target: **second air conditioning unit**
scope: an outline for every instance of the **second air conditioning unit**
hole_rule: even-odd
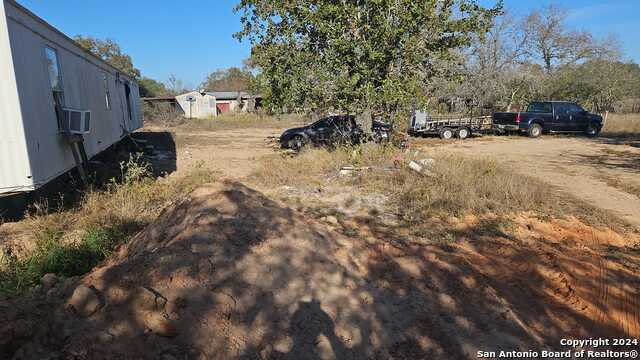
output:
[[[62,111],[61,132],[69,134],[86,134],[90,132],[91,126],[91,112],[88,110],[81,110],[69,108],[63,108]]]

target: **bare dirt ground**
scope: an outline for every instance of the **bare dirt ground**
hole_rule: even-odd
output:
[[[609,211],[640,229],[640,190],[640,147],[633,142],[619,142],[612,139],[603,138],[591,139],[583,137],[555,136],[544,136],[538,139],[531,139],[524,137],[491,137],[490,141],[459,141],[440,146],[440,150],[456,152],[471,156],[491,157],[508,164],[518,171],[546,182],[595,206]]]
[[[247,176],[255,169],[256,160],[265,155],[273,154],[274,144],[274,138],[280,135],[284,129],[272,128],[251,128],[247,129],[234,129],[211,132],[182,130],[178,131],[172,131],[172,136],[175,143],[175,170],[177,170],[173,176],[180,176],[189,172],[189,170],[197,166],[216,170],[229,177],[240,178]],[[158,133],[167,132],[166,128],[145,128],[144,133]]]
[[[559,344],[560,338],[640,337],[640,240],[637,235],[596,228],[574,219],[543,221],[522,213],[507,234],[491,216],[433,221],[432,226],[448,229],[458,241],[442,243],[403,233],[392,220],[370,211],[354,211],[338,218],[321,217],[303,206],[295,208],[247,185],[243,177],[251,172],[260,156],[273,153],[273,146],[264,139],[280,132],[272,129],[244,129],[207,133],[176,133],[176,171],[170,176],[180,176],[187,167],[210,166],[226,175],[227,180],[199,188],[177,204],[166,209],[158,219],[106,261],[84,277],[44,285],[20,299],[0,300],[0,358],[151,359],[475,359],[477,351],[567,349]],[[502,139],[448,144],[438,148],[483,155],[509,150],[527,158],[526,146],[543,155],[549,147],[573,146],[574,165],[563,165],[587,173],[578,160],[579,154],[594,155],[589,144],[580,139],[544,138],[538,141]],[[329,204],[335,195],[318,193],[314,197]],[[539,171],[554,172],[548,165],[538,164]]]

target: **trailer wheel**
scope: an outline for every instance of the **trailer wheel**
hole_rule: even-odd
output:
[[[462,127],[463,128],[458,128],[456,131],[456,137],[462,140],[463,140],[469,137],[470,133],[470,131],[468,128]]]
[[[441,139],[446,140],[451,139],[454,135],[453,130],[448,128],[443,128],[445,129],[440,130],[439,135]]]

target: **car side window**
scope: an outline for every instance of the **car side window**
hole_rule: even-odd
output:
[[[574,113],[579,113],[584,111],[581,107],[576,104],[569,104],[570,111]]]
[[[312,127],[314,129],[326,128],[331,126],[332,119],[330,118],[325,118],[327,119],[323,119],[315,123]]]
[[[555,108],[557,116],[558,115],[565,115],[569,114],[570,110],[569,106],[567,104],[559,103],[560,104],[556,104]]]

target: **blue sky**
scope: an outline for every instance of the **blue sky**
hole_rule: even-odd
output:
[[[133,1],[117,0],[17,0],[23,5],[68,35],[72,36],[78,34],[114,39],[133,57],[135,65],[141,70],[143,75],[164,81],[173,73],[190,87],[195,87],[214,69],[240,65],[250,52],[250,46],[246,43],[240,43],[231,35],[240,29],[240,17],[231,11],[238,0],[209,0],[194,2],[167,0],[137,0]],[[505,0],[505,7],[516,15],[526,14],[529,10],[550,3],[561,5],[569,11],[568,25],[576,29],[587,30],[603,37],[610,33],[617,34],[622,43],[626,59],[640,62],[640,23],[637,19],[640,9],[640,0],[568,0],[544,1]],[[493,0],[481,0],[482,5],[492,4]]]

